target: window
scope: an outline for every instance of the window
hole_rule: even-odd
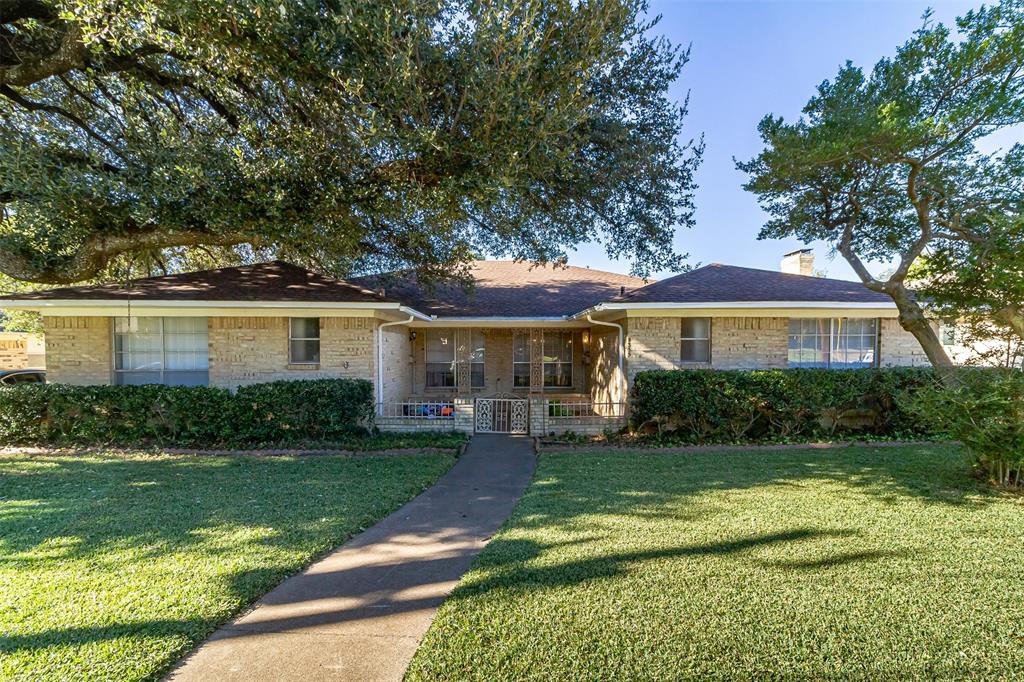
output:
[[[455,369],[456,351],[454,339],[452,332],[434,331],[427,331],[425,349],[426,383],[426,388],[455,388]]]
[[[470,355],[471,369],[471,388],[483,388],[485,385],[485,337],[483,332],[479,330],[473,330],[471,336],[471,351]]]
[[[572,370],[573,348],[572,332],[556,332],[554,333],[545,333],[543,337],[543,371],[545,388],[567,388],[573,386]]]
[[[319,318],[290,318],[289,335],[289,364],[320,364],[320,325]]]
[[[155,383],[173,385],[206,385],[208,381],[208,348],[207,319],[203,317],[119,317],[114,319],[114,384],[131,385]]]
[[[682,363],[692,363],[709,364],[711,359],[711,318],[681,318],[681,339],[680,346],[681,350],[680,359]]]
[[[790,367],[829,368],[839,369],[872,367],[876,365],[878,336],[878,319],[825,318],[821,319],[790,319],[789,324],[788,363]]]
[[[426,388],[456,388],[457,345],[455,329],[444,331],[428,331],[426,338]],[[472,330],[470,337],[471,348],[469,350],[471,388],[483,388],[485,384],[485,336],[481,330]]]
[[[941,345],[946,346],[952,346],[956,345],[956,325],[952,322],[942,322],[939,327],[939,337]]]
[[[573,384],[572,366],[573,362],[573,332],[543,332],[543,388],[571,388]],[[530,388],[530,369],[531,359],[529,334],[516,334],[513,351],[513,387],[518,388]]]
[[[530,339],[528,334],[522,333],[516,333],[514,337],[513,358],[513,388],[529,388],[531,383],[530,354]]]

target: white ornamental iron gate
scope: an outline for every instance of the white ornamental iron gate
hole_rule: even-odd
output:
[[[529,430],[529,401],[521,398],[476,398],[474,407],[475,417],[475,431],[481,433],[494,433],[527,434]]]

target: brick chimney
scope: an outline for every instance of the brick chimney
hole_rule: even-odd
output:
[[[800,249],[784,255],[781,262],[781,270],[783,273],[810,276],[814,276],[814,257],[812,249]]]

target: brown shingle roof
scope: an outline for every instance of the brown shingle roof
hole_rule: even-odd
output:
[[[871,290],[858,282],[799,275],[715,263],[658,282],[616,298],[616,303],[700,303],[777,301],[892,304],[892,299],[886,295]]]
[[[327,277],[282,261],[138,279],[125,284],[67,287],[4,297],[10,300],[110,300],[231,301],[358,302],[385,302],[391,300],[348,282]]]
[[[573,314],[619,295],[622,287],[629,291],[644,286],[648,281],[626,275],[579,267],[538,266],[525,262],[480,260],[472,262],[471,273],[476,286],[468,293],[456,284],[441,285],[430,291],[418,284],[414,276],[392,273],[388,275],[353,278],[352,282],[370,288],[384,287],[387,296],[395,298],[417,310],[442,317],[560,317]]]

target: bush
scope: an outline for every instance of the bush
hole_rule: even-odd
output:
[[[366,380],[323,379],[308,381],[281,381],[242,387],[235,394],[220,388],[152,385],[134,386],[70,386],[61,384],[0,386],[0,442],[7,444],[69,444],[137,446],[148,443],[184,447],[229,447],[287,443],[302,440],[326,440],[365,431],[372,419],[372,385]]]
[[[648,434],[689,443],[723,443],[802,440],[845,434],[867,434],[877,437],[922,437],[930,434],[900,402],[899,397],[931,383],[934,375],[931,369],[893,368],[889,369],[841,370],[807,369],[742,371],[698,370],[672,370],[643,372],[637,375],[631,391],[631,411],[634,428]]]
[[[960,441],[974,460],[974,464],[998,484],[1024,486],[1024,373],[1018,370],[994,370],[962,369],[957,374],[958,384],[948,389],[936,381],[916,391],[906,399],[909,408],[924,423],[937,432],[944,433]]]

